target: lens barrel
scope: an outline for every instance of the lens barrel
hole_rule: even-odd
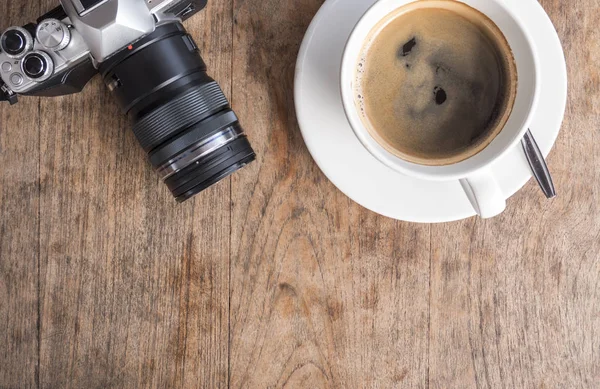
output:
[[[255,154],[234,112],[218,84],[205,73],[207,69],[196,45],[181,23],[175,22],[156,27],[154,32],[103,62],[98,69],[125,113],[132,119],[134,133],[140,144],[148,154],[149,160],[179,202],[185,201],[255,160]]]

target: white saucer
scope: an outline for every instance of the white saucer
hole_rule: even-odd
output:
[[[353,200],[376,213],[399,220],[425,223],[454,221],[476,215],[458,182],[431,182],[410,178],[392,170],[375,159],[362,145],[354,134],[346,118],[341,101],[339,76],[342,54],[347,40],[354,26],[364,13],[377,0],[326,0],[309,27],[302,44],[297,62],[295,84],[295,102],[298,119],[303,136],[309,151],[324,174],[344,193]],[[530,33],[539,52],[541,67],[541,96],[537,112],[532,122],[531,129],[544,155],[548,155],[559,133],[565,111],[567,94],[567,75],[564,54],[557,34],[548,16],[536,0],[503,0],[512,10],[517,18],[527,21]],[[493,166],[493,170],[506,197],[510,197],[525,185],[532,175],[520,145]]]

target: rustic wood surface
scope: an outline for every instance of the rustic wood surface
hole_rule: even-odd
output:
[[[302,143],[293,108],[293,72],[301,38],[323,0],[212,0],[205,11],[186,22],[214,76],[219,81],[244,124],[259,157],[257,162],[183,205],[177,205],[151,169],[123,117],[98,78],[81,95],[52,99],[23,98],[18,106],[0,105],[0,388],[227,388],[600,388],[600,93],[600,0],[542,0],[564,43],[569,72],[569,101],[563,129],[549,160],[560,196],[547,202],[533,181],[511,199],[504,215],[486,222],[475,218],[443,225],[420,225],[398,222],[375,215],[348,200],[319,171]],[[23,24],[55,5],[55,0],[7,0],[0,2],[0,26]]]

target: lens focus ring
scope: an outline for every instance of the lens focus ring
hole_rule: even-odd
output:
[[[177,201],[181,202],[186,200],[255,160],[256,156],[250,145],[246,136],[242,135],[224,146],[219,148],[186,168],[166,178],[164,182],[172,192]]]
[[[228,107],[228,101],[216,81],[193,88],[183,95],[173,100],[147,115],[136,123],[133,130],[138,140],[144,149],[148,152],[174,134],[174,132],[180,131],[204,119],[209,116],[221,107],[224,109]]]
[[[238,122],[238,118],[232,110],[224,110],[190,127],[184,132],[153,150],[149,155],[150,161],[156,168],[166,161],[197,143],[205,140],[231,126]]]
[[[208,155],[218,149],[234,141],[243,135],[241,128],[231,127],[214,135],[191,146],[186,150],[156,169],[159,175],[165,180],[178,172],[189,166],[193,163]]]

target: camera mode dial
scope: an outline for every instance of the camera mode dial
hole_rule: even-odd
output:
[[[8,57],[16,59],[22,58],[33,46],[33,39],[30,33],[25,29],[21,27],[11,27],[2,34],[0,38],[0,48],[6,53]]]
[[[71,32],[67,26],[59,20],[50,18],[44,20],[38,25],[36,33],[37,39],[44,48],[53,51],[60,51],[67,47],[71,40]]]
[[[40,82],[47,80],[54,73],[54,63],[51,57],[45,52],[36,50],[31,52],[24,57],[21,64],[22,71],[29,80]]]

